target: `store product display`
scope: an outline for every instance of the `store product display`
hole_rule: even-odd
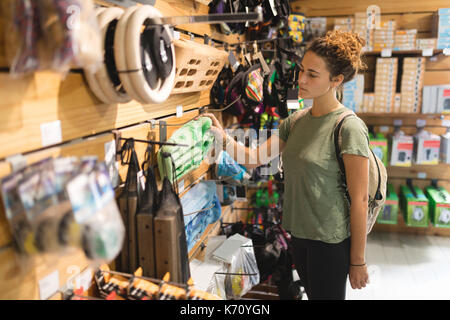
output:
[[[174,84],[175,74],[175,51],[168,27],[164,25],[146,25],[146,19],[163,16],[156,8],[146,5],[143,6],[134,6],[127,8],[117,24],[114,39],[114,51],[115,59],[119,75],[126,92],[134,99],[144,104],[155,103],[161,103],[167,99],[170,94]],[[144,25],[146,28],[142,34],[141,29]]]
[[[404,132],[397,128],[394,133],[390,141],[391,142],[390,147],[390,166],[401,166],[408,167],[412,165],[413,153],[414,141],[412,136],[405,135]]]
[[[160,193],[159,204],[159,208],[154,219],[154,224],[155,236],[155,245],[156,273],[157,277],[162,277],[166,272],[170,272],[174,281],[182,283],[186,283],[190,276],[187,242],[185,230],[183,210],[178,196],[168,178],[166,176],[163,180],[162,189]]]
[[[384,224],[397,224],[398,217],[399,203],[399,199],[396,193],[392,184],[388,184],[387,189],[386,200],[382,210],[378,216],[377,223]]]
[[[382,161],[385,166],[388,166],[388,139],[385,138],[383,134],[379,133],[375,135],[371,133],[369,133],[370,143],[370,147],[376,156]]]
[[[154,227],[153,219],[159,207],[159,203],[157,183],[155,173],[153,168],[154,158],[154,149],[150,143],[147,147],[144,161],[142,165],[142,169],[144,173],[145,182],[145,186],[142,197],[136,217],[137,231],[137,240],[139,260],[139,264],[143,269],[143,275],[148,276],[155,276],[156,272],[155,259],[155,250]]]
[[[178,178],[199,167],[202,162],[206,157],[214,141],[214,137],[210,130],[212,122],[210,118],[202,117],[197,120],[192,120],[182,126],[173,133],[168,142],[186,145],[186,147],[182,146],[164,146],[160,148],[157,155],[158,167],[161,177],[167,177],[171,181]],[[172,167],[172,161],[174,164]]]
[[[79,67],[91,70],[93,73],[100,65],[102,60],[101,53],[101,43],[100,34],[92,0],[69,0],[61,1],[45,0],[41,1],[21,0],[19,1],[6,1],[2,4],[6,12],[12,13],[5,18],[9,21],[4,31],[7,45],[6,56],[11,67],[9,72],[13,76],[18,76],[40,70],[51,70],[66,74],[71,67]],[[72,16],[76,14],[76,19]]]
[[[114,38],[117,24],[124,12],[122,8],[98,8],[96,12],[101,34],[103,58],[104,62],[100,66],[98,70],[94,73],[84,69],[85,76],[90,88],[100,101],[111,104],[116,103],[125,103],[130,101],[131,99],[125,91],[118,76],[116,64],[114,57]]]
[[[418,58],[406,57],[403,61],[403,71],[401,81],[401,104],[400,111],[404,113],[418,113],[422,104],[422,95],[425,71],[425,64],[426,60],[424,57]]]
[[[441,137],[441,141],[440,156],[439,158],[441,162],[448,164],[450,163],[450,127],[447,127],[446,133],[440,136]]]
[[[374,92],[375,96],[374,105],[375,107],[374,112],[384,112],[391,113],[394,106],[394,102],[396,90],[396,86],[398,71],[398,58],[377,58],[376,63],[375,86]],[[377,32],[378,30],[374,31]]]
[[[126,229],[125,242],[119,258],[117,262],[118,270],[125,272],[129,272],[136,269],[138,264],[138,253],[136,225],[136,217],[138,209],[140,208],[142,196],[142,185],[137,173],[141,171],[134,145],[135,143],[133,139],[127,139],[120,150],[121,160],[122,165],[128,165],[127,177],[126,178],[125,185],[118,199],[119,206],[122,218],[125,223]]]
[[[437,37],[437,49],[444,49],[450,47],[450,8],[440,8],[433,16],[433,30],[432,32],[435,37]]]
[[[191,284],[187,285],[170,281],[170,274],[168,273],[161,279],[151,278],[142,276],[142,268],[138,268],[133,274],[117,274],[113,271],[111,271],[108,265],[101,265],[95,273],[94,278],[101,297],[107,300],[220,300],[220,297],[198,289]],[[83,296],[78,296],[79,299],[83,299]],[[88,300],[87,296],[85,299]]]
[[[65,255],[68,248],[82,248],[87,258],[94,263],[109,262],[117,256],[121,248],[124,235],[124,227],[114,198],[114,194],[105,165],[94,158],[79,159],[75,158],[61,158],[53,159],[49,158],[25,168],[7,177],[2,180],[2,196],[13,235],[17,252],[22,260],[44,253],[51,253],[56,257]]]
[[[450,228],[450,195],[445,188],[436,186],[429,186],[425,188],[425,193],[429,200],[429,209],[430,219],[433,226],[438,227]]]
[[[429,200],[421,189],[416,186],[413,186],[410,181],[407,186],[403,185],[401,186],[400,199],[400,205],[404,216],[404,220],[407,226],[416,227],[427,227],[429,222],[428,220],[429,218],[428,213],[429,215]]]
[[[414,162],[417,164],[438,164],[439,159],[440,147],[440,136],[431,133],[423,129],[423,126],[414,136]]]
[[[199,237],[209,224],[216,222],[221,217],[221,206],[216,191],[216,183],[212,181],[201,181],[186,192],[181,199],[181,205],[183,209],[184,217],[184,222],[187,241],[188,246],[188,250],[191,250],[194,245],[198,240]]]

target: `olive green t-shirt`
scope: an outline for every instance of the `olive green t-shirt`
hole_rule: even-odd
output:
[[[339,171],[339,165],[336,157],[333,133],[337,119],[347,108],[343,107],[323,116],[313,117],[310,112],[298,120],[290,133],[290,123],[294,115],[291,115],[282,122],[279,128],[279,137],[287,143],[282,153],[282,158],[285,180],[282,226],[294,236],[300,238],[323,241],[329,243],[339,243],[350,236],[350,210],[344,194]],[[341,154],[350,154],[369,157],[368,129],[362,120],[355,116],[350,116],[345,119],[341,129],[342,144],[341,149]]]

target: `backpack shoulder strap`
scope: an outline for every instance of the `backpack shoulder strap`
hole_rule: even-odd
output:
[[[340,156],[342,141],[341,135],[340,135],[342,127],[343,124],[345,119],[350,116],[356,116],[354,112],[350,110],[347,110],[342,113],[338,118],[335,125],[334,134],[334,140],[336,156],[340,168],[341,174],[345,179],[345,168],[343,160],[341,156]]]
[[[311,107],[309,107],[304,109],[296,111],[293,116],[292,121],[291,119],[289,133],[291,133],[295,125],[299,119],[303,117],[310,111]]]
[[[342,157],[340,156],[342,140],[340,133],[343,124],[345,119],[352,116],[356,116],[354,112],[350,110],[346,110],[338,118],[335,125],[334,134],[334,140],[336,156],[339,165],[342,183],[343,183],[345,191],[345,196],[349,204],[351,204],[351,199],[347,187],[346,179],[345,166]]]

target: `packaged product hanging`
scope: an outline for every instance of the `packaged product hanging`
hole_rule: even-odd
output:
[[[15,77],[33,72],[39,69],[42,65],[43,61],[42,53],[44,49],[42,42],[38,41],[42,38],[42,33],[39,16],[37,1],[29,0],[5,0],[1,3],[4,21],[5,51],[6,57],[10,67],[10,72],[11,76]]]
[[[216,184],[212,181],[200,181],[200,182],[187,191],[181,199],[181,204],[183,208],[185,229],[188,246],[188,250],[191,250],[198,238],[203,232],[209,224],[216,222],[221,217],[221,208],[219,200],[216,193]]]
[[[20,266],[25,268],[33,264],[33,257],[43,256],[45,263],[53,264],[59,259],[74,249],[81,249],[93,265],[110,262],[119,252],[122,246],[123,236],[123,226],[114,197],[114,192],[104,163],[98,161],[94,158],[67,158],[45,159],[10,175],[1,181],[1,190],[6,214],[13,236],[14,245]]]
[[[154,219],[155,239],[156,273],[158,277],[162,277],[166,272],[170,272],[175,282],[186,283],[190,277],[187,240],[186,237],[183,212],[179,197],[170,181],[168,177],[164,177],[159,200],[159,208]],[[170,163],[173,168],[169,171],[175,174],[173,158]],[[165,154],[169,159],[171,158],[170,155]],[[171,180],[177,182],[173,176]]]
[[[161,147],[157,155],[159,172],[161,177],[167,177],[171,182],[178,178],[199,167],[202,162],[206,157],[214,141],[214,137],[210,130],[212,123],[211,119],[206,117],[202,117],[197,120],[193,120],[184,125],[176,131],[175,131],[167,142],[186,145],[189,147],[179,146],[171,146],[165,145]],[[164,153],[170,154],[170,157],[163,156]],[[172,167],[172,159],[174,164]]]
[[[64,73],[72,67],[82,67],[95,72],[102,62],[102,51],[101,36],[92,0],[40,0],[38,8],[46,47],[51,57],[51,69]]]
[[[153,163],[153,148],[151,144],[149,144],[146,151],[144,163],[141,165],[144,172],[145,180],[145,187],[142,198],[142,202],[136,216],[137,230],[137,239],[139,262],[140,265],[143,269],[143,275],[151,277],[155,277],[156,275],[154,238],[154,224],[153,220],[159,207],[158,198],[158,192],[156,180],[152,165]]]
[[[224,299],[238,299],[245,295],[251,288],[259,283],[259,272],[253,248],[253,241],[236,233],[223,242],[213,253],[213,258],[223,262],[226,268],[227,272],[216,272],[215,276],[216,286],[213,293]]]
[[[141,205],[142,193],[140,186],[141,184],[138,174],[140,171],[140,167],[134,147],[135,141],[131,138],[125,141],[120,152],[122,165],[128,165],[127,175],[124,188],[118,199],[119,206],[122,218],[126,227],[125,243],[118,262],[119,270],[123,272],[129,272],[136,269],[138,264],[136,219],[136,215]]]

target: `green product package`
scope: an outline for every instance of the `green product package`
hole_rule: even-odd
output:
[[[406,225],[413,227],[428,227],[428,199],[421,189],[417,187],[413,186],[406,186],[402,185],[401,188],[401,199],[400,203]]]
[[[369,134],[370,142],[370,147],[374,153],[383,163],[387,168],[388,165],[388,140],[383,134],[379,133],[378,132],[375,136],[371,133]]]
[[[187,147],[181,146],[170,146],[166,145],[160,148],[160,150],[157,155],[158,166],[161,178],[165,176],[172,182],[175,178],[176,179],[199,167],[201,163],[207,154],[214,141],[214,137],[210,130],[212,123],[211,119],[206,117],[202,117],[197,120],[193,120],[184,125],[176,131],[175,131],[167,142],[187,145]],[[163,157],[164,153],[170,154],[172,157]],[[175,167],[175,172],[173,172],[172,160]]]
[[[439,227],[450,228],[450,194],[442,187],[438,187],[430,186],[425,188],[425,193],[429,200],[429,209],[431,221],[434,227]]]
[[[399,199],[392,184],[388,184],[385,203],[382,210],[380,212],[377,219],[377,223],[384,224],[397,224],[398,219]]]

